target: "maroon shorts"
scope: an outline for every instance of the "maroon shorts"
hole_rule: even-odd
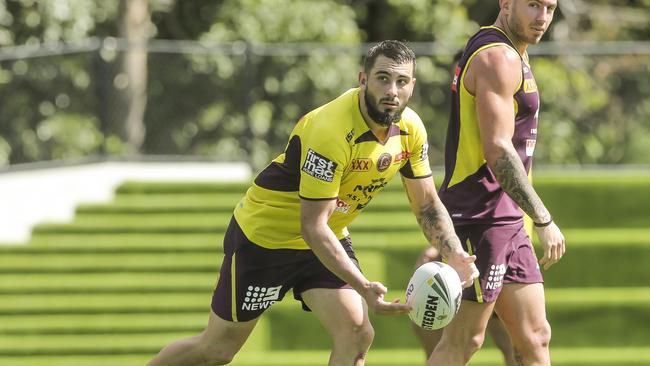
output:
[[[301,293],[311,288],[352,288],[325,267],[311,250],[269,249],[257,245],[246,238],[236,220],[232,218],[224,237],[224,248],[225,256],[221,267],[220,274],[212,299],[211,309],[222,319],[238,322],[251,320],[256,318],[277,301],[280,301],[289,290],[293,288],[294,298],[302,302]],[[342,245],[351,259],[359,267],[349,237],[341,240]],[[310,311],[303,301],[303,309]]]
[[[476,265],[479,271],[479,278],[475,280],[474,285],[463,290],[463,299],[481,302],[495,302],[504,283],[542,283],[543,279],[530,239],[524,229],[523,222],[512,224],[501,224],[485,225],[481,224],[457,226],[455,229],[466,251],[477,256]]]

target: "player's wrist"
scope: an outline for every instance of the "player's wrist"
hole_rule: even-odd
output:
[[[546,221],[542,222],[533,222],[533,225],[537,228],[543,228],[549,226],[552,222],[553,224],[553,217],[551,216],[548,217],[550,218]]]
[[[366,279],[359,281],[355,284],[350,283],[353,289],[354,289],[359,293],[363,295],[368,289],[372,287],[372,283],[369,280]]]
[[[461,248],[457,248],[459,249],[448,251],[444,257],[444,259],[448,262],[454,262],[461,261],[468,254]]]

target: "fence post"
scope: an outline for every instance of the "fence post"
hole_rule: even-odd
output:
[[[252,123],[249,112],[253,105],[254,99],[252,91],[255,85],[256,74],[255,65],[253,58],[254,54],[252,45],[247,41],[244,46],[245,48],[243,55],[244,55],[244,78],[243,82],[244,90],[244,102],[243,100],[244,113],[247,122],[244,130],[243,143],[247,156],[247,161],[253,170],[257,170],[259,168],[255,162],[255,148],[254,143],[255,137],[253,132]]]

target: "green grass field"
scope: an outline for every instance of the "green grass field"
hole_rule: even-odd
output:
[[[66,224],[38,224],[28,245],[0,245],[0,366],[142,365],[169,341],[199,333],[207,321],[211,295],[223,256],[222,237],[234,206],[247,187],[240,184],[127,182],[118,188],[114,201],[105,205],[79,205],[73,222]],[[650,274],[647,269],[650,257],[650,173],[624,174],[537,173],[536,186],[567,237],[568,252],[561,262],[545,272],[548,317],[553,329],[552,351],[553,365],[650,365]],[[351,227],[354,245],[367,277],[384,282],[390,289],[389,297],[403,298],[404,288],[413,269],[413,262],[425,243],[398,182],[394,180]],[[288,295],[268,311],[232,365],[326,365],[329,341],[319,323]],[[370,365],[422,365],[424,360],[406,317],[372,316],[377,335],[366,364]],[[500,356],[489,341],[473,360],[471,365],[500,365]]]

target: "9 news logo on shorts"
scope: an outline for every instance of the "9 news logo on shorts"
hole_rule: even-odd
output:
[[[302,171],[315,178],[327,182],[333,182],[334,173],[336,169],[338,164],[330,160],[322,155],[311,149],[308,149],[306,157],[302,167]]]

